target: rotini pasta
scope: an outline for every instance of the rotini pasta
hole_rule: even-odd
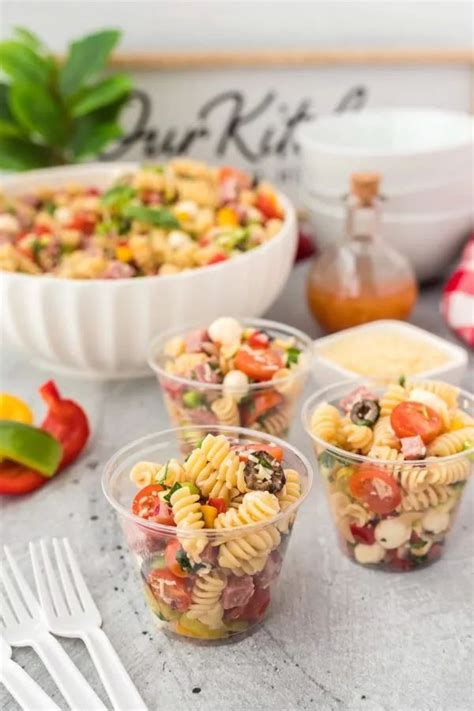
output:
[[[263,569],[262,559],[265,559],[271,551],[279,545],[280,541],[280,535],[277,529],[272,526],[268,526],[256,532],[236,537],[220,544],[218,562],[223,568],[227,568],[238,574],[242,572],[246,574],[254,574],[255,569]]]
[[[451,490],[448,486],[438,485],[429,485],[419,492],[410,492],[405,494],[402,499],[399,509],[401,511],[421,511],[438,505],[446,502],[451,498],[452,494]]]
[[[437,396],[443,400],[449,408],[456,408],[459,394],[459,388],[456,387],[447,383],[437,381],[426,380],[422,381],[418,381],[409,385],[416,388],[421,389],[431,393]]]
[[[401,385],[392,383],[388,387],[380,399],[380,413],[382,417],[390,415],[396,406],[408,399],[409,393],[406,388]]]
[[[212,411],[216,416],[220,424],[231,426],[240,426],[240,417],[238,408],[235,399],[228,395],[217,399],[212,403],[211,408]]]
[[[393,449],[400,450],[400,440],[395,434],[391,425],[389,416],[383,416],[378,419],[373,428],[373,446],[387,446]]]
[[[371,428],[363,425],[356,425],[352,423],[347,423],[343,426],[342,430],[346,447],[351,451],[359,451],[364,454],[368,452],[371,446],[373,439],[373,432]]]
[[[189,618],[197,619],[206,625],[211,629],[217,629],[222,626],[223,612],[223,605],[219,602],[222,592],[226,585],[226,578],[217,573],[211,573],[197,577],[192,592],[192,601],[187,614]]]
[[[315,410],[311,418],[310,426],[312,434],[329,443],[336,443],[338,439],[338,430],[341,423],[341,416],[338,409],[328,403],[321,403]]]
[[[474,427],[467,427],[451,432],[442,434],[435,438],[427,447],[427,455],[441,457],[452,455],[460,452],[467,448],[466,445],[474,443]]]
[[[143,461],[135,464],[130,473],[130,480],[140,488],[150,485],[156,478],[157,474],[161,468],[162,465],[151,462]]]

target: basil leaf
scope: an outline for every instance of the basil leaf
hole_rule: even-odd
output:
[[[105,68],[109,55],[118,42],[121,34],[118,30],[105,30],[87,36],[70,44],[68,56],[59,74],[60,91],[68,97],[78,91],[85,82]]]
[[[120,210],[131,200],[135,197],[137,193],[135,189],[128,185],[116,185],[103,193],[101,197],[101,202],[109,208]]]
[[[45,49],[39,37],[29,30],[23,27],[14,27],[14,33],[16,40],[27,46],[35,52],[40,52]]]
[[[406,383],[406,377],[405,375],[401,375],[399,378],[398,383],[401,387],[404,387]]]
[[[177,551],[175,557],[182,570],[186,572],[192,572],[192,566],[190,561],[187,555],[184,550],[180,548]]]
[[[167,208],[153,208],[140,205],[130,205],[123,210],[123,216],[128,218],[137,220],[141,222],[151,224],[155,226],[170,229],[175,229],[180,227],[180,223],[172,213]]]
[[[163,499],[169,503],[170,503],[170,499],[173,493],[179,489],[183,487],[182,486],[179,482],[176,482],[167,493],[163,498]]]
[[[116,74],[92,86],[86,88],[75,102],[71,111],[73,117],[77,118],[83,116],[103,107],[113,103],[119,99],[129,95],[132,89],[132,83],[128,75],[122,74]]]
[[[287,351],[287,363],[288,365],[293,364],[297,364],[301,350],[295,347],[290,347]]]

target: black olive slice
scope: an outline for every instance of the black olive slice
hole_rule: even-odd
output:
[[[280,462],[274,458],[268,453],[262,450],[258,450],[248,455],[244,470],[245,483],[250,490],[265,491],[275,494],[281,491],[286,482],[284,471]]]
[[[353,423],[358,425],[373,426],[379,418],[380,414],[380,407],[377,401],[373,400],[364,399],[354,403],[351,409],[350,418]]]

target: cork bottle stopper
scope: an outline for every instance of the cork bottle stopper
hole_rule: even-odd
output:
[[[363,206],[370,206],[378,195],[381,177],[379,173],[371,173],[355,173],[351,175],[351,193],[357,197]]]

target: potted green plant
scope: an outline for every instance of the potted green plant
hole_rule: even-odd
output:
[[[107,145],[121,136],[123,132],[119,121],[121,111],[128,99],[132,88],[131,78],[123,73],[105,74],[105,68],[110,54],[119,41],[121,32],[111,29],[102,30],[74,41],[69,45],[67,54],[63,60],[57,60],[37,36],[23,28],[17,28],[12,39],[0,42],[0,69],[6,80],[0,82],[0,169],[15,171],[79,162],[99,155]]]

